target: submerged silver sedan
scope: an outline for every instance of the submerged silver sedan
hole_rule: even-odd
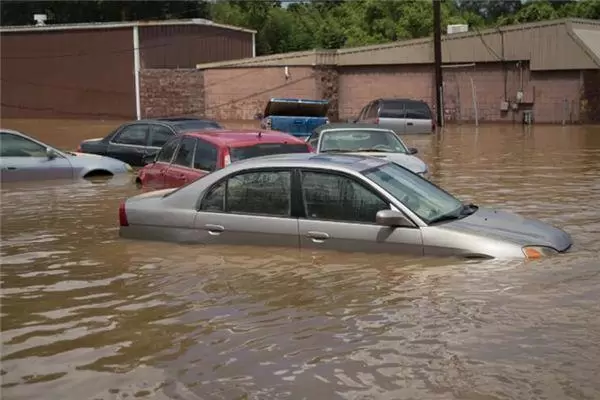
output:
[[[307,141],[313,147],[317,153],[341,153],[380,157],[396,163],[418,174],[425,176],[428,171],[427,164],[415,155],[419,151],[415,148],[409,148],[394,131],[374,124],[358,123],[354,124],[342,123],[334,123],[321,126],[315,129]]]
[[[286,246],[309,250],[316,249],[367,252],[408,253],[423,255],[457,256],[468,258],[539,258],[568,251],[572,244],[571,236],[562,230],[541,222],[510,213],[463,203],[434,184],[403,167],[383,159],[362,156],[308,153],[261,157],[235,163],[180,188],[145,193],[128,199],[119,208],[120,236],[128,238],[209,244],[237,244]]]
[[[131,166],[121,161],[111,158],[97,155],[60,151],[42,142],[15,130],[0,129],[0,182],[36,180],[86,178],[115,175],[134,171]]]

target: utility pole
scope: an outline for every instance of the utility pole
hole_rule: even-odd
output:
[[[442,63],[441,34],[441,16],[440,12],[441,0],[433,0],[433,17],[434,39],[434,61],[435,77],[436,99],[436,108],[437,126],[443,126],[443,106],[442,102],[443,88]]]

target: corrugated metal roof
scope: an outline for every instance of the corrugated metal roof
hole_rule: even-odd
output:
[[[596,69],[600,67],[600,63],[594,54],[598,54],[598,32],[600,32],[600,22],[592,20],[572,19],[564,19],[531,23],[442,36],[442,55],[444,63],[462,63],[529,60],[531,70],[540,70]],[[197,69],[248,67],[336,65],[341,66],[366,65],[423,64],[433,63],[433,38],[423,38],[406,41],[327,51],[316,50],[259,57],[249,59],[197,65]]]
[[[57,24],[50,24],[39,26],[34,25],[14,26],[4,26],[0,27],[0,33],[21,32],[59,31],[64,30],[102,29],[110,29],[125,28],[137,26],[152,26],[175,25],[206,25],[226,29],[240,31],[250,33],[256,33],[256,31],[244,28],[228,25],[215,23],[206,19],[196,18],[198,19],[184,19],[172,20],[150,21],[95,22],[93,23]]]

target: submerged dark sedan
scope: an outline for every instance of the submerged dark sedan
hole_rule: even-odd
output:
[[[216,121],[194,118],[161,118],[159,119],[149,119],[136,121],[123,124],[105,137],[83,140],[77,150],[78,152],[96,154],[111,157],[122,161],[134,166],[144,166],[144,156],[155,153],[172,137],[178,134],[193,131],[215,129],[223,129]]]

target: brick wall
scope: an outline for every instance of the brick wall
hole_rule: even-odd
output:
[[[339,117],[343,120],[356,116],[369,101],[379,97],[408,97],[427,101],[431,106],[433,102],[433,75],[431,66],[407,65],[399,66],[374,66],[344,67],[339,69]]]
[[[312,67],[289,67],[289,78],[286,79],[283,67],[267,67],[265,68],[246,68],[214,69],[204,70],[206,113],[208,117],[219,120],[252,120],[257,113],[263,112],[266,104],[271,97],[284,97],[314,99],[319,97],[314,71]]]
[[[196,115],[201,116],[205,115],[205,101],[203,72],[193,69],[174,70],[170,69],[145,69],[140,71],[140,98],[142,118],[149,118],[171,116]]]

